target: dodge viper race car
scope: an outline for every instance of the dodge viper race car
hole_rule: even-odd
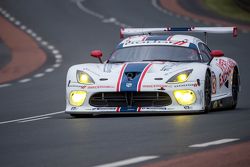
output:
[[[236,62],[232,58],[224,57],[224,53],[220,50],[210,50],[206,43],[195,37],[187,35],[174,35],[173,32],[183,32],[204,33],[206,38],[208,33],[231,33],[237,37],[237,27],[176,27],[174,28],[129,28],[121,29],[121,37],[127,37],[119,43],[115,50],[107,60],[103,63],[101,57],[103,53],[99,50],[95,50],[91,52],[91,56],[99,59],[100,63],[90,63],[74,65],[70,67],[67,74],[66,89],[66,112],[74,116],[78,114],[126,113],[174,113],[207,112],[215,108],[228,108],[233,109],[237,106],[238,94],[240,85],[239,72],[239,68]]]

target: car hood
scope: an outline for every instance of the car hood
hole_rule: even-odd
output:
[[[188,68],[190,69],[190,63],[164,62],[138,62],[134,63],[130,63],[104,64],[85,64],[84,67],[95,71],[99,74],[105,73],[103,74],[107,75],[111,74],[113,75],[118,74],[118,73],[123,71],[126,72],[132,72],[143,73],[146,69],[146,73],[150,73],[165,74],[171,72],[179,71],[180,70],[184,70]]]
[[[140,91],[140,88],[148,86],[165,84],[170,78],[180,72],[196,68],[197,69],[201,69],[202,63],[190,63],[168,62],[137,62],[135,63],[131,63],[101,64],[97,63],[81,64],[73,66],[69,69],[68,76],[68,80],[70,80],[72,84],[77,82],[76,77],[76,72],[79,70],[89,74],[96,83],[92,86],[87,87],[100,88],[114,88],[118,91]],[[200,70],[192,70],[197,72],[193,75],[196,75]],[[189,80],[193,80],[195,78],[189,77]]]

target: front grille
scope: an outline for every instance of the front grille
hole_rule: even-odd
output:
[[[148,107],[158,107],[170,105],[172,102],[170,97],[167,93],[161,92],[103,92],[101,93],[97,93],[91,96],[89,102],[91,106],[98,107]]]

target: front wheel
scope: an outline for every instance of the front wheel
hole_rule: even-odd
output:
[[[210,111],[211,111],[212,107],[211,98],[212,91],[211,86],[211,77],[209,73],[207,72],[206,74],[204,88],[204,112],[206,113]]]

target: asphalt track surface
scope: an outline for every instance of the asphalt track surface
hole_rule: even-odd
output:
[[[150,156],[147,161],[131,165],[131,166],[148,164],[162,160],[170,159],[177,156],[187,155],[227,145],[249,141],[250,137],[249,80],[249,45],[250,33],[240,33],[238,38],[233,39],[231,35],[210,35],[208,40],[210,48],[223,50],[226,56],[234,58],[238,62],[240,67],[242,88],[237,109],[233,110],[212,112],[208,114],[184,115],[116,116],[100,116],[89,118],[74,119],[62,112],[65,108],[65,81],[67,69],[73,64],[98,61],[89,57],[89,52],[94,49],[102,49],[106,59],[119,40],[119,28],[124,24],[128,26],[137,27],[183,26],[188,25],[207,26],[166,14],[158,10],[152,5],[152,1],[138,0],[107,0],[103,1],[93,0],[82,1],[72,0],[45,0],[41,1],[27,0],[1,0],[0,5],[10,13],[60,50],[63,56],[62,65],[53,72],[45,76],[29,82],[16,84],[12,86],[0,88],[0,167],[27,166],[40,167],[45,166],[95,166],[137,157]],[[240,139],[223,145],[198,148],[188,146],[222,139],[232,139]],[[46,64],[34,73],[54,63],[54,60],[48,52],[48,58]],[[56,112],[56,115],[48,115],[25,119],[20,119]]]

